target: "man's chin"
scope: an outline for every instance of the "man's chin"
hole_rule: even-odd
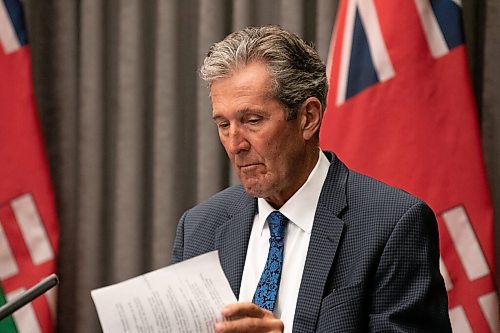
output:
[[[251,196],[260,198],[264,198],[266,193],[265,192],[259,184],[245,182],[241,182],[244,189],[247,194]]]

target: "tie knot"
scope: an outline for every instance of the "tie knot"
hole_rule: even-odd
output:
[[[270,230],[271,237],[284,237],[284,234],[287,220],[288,220],[281,212],[277,211],[273,211],[268,217],[267,220]]]

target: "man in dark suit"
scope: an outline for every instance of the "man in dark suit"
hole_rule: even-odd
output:
[[[177,262],[218,249],[222,267],[239,302],[225,307],[221,313],[230,320],[215,324],[218,332],[450,332],[446,291],[439,270],[438,230],[434,214],[426,204],[411,195],[348,169],[334,154],[319,150],[319,132],[328,90],[325,68],[316,51],[296,36],[278,27],[268,26],[259,28],[248,28],[232,34],[212,46],[201,69],[202,78],[209,83],[213,109],[213,117],[222,143],[241,181],[241,185],[228,188],[185,213],[179,222],[172,261]]]

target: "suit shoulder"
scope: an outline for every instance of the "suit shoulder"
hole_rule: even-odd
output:
[[[241,185],[235,185],[227,188],[215,194],[203,202],[197,205],[190,210],[193,211],[218,210],[226,210],[235,205],[242,199],[242,197],[248,196]]]
[[[217,193],[205,201],[197,205],[186,212],[186,220],[189,221],[195,220],[204,221],[220,221],[222,217],[223,219],[230,215],[232,210],[236,207],[243,205],[252,198],[246,194],[242,186],[241,185],[237,185],[225,189]]]
[[[251,202],[251,198],[244,191],[241,186],[233,186],[222,191],[185,212],[182,217],[177,230],[176,245],[174,249],[173,258],[174,263],[215,249],[215,236],[218,228],[228,220],[233,210],[242,207],[247,203]]]
[[[350,170],[346,189],[347,193],[347,197],[350,205],[357,205],[366,207],[369,210],[379,210],[399,215],[405,212],[413,206],[419,204],[427,206],[422,200],[411,194],[399,188],[387,184],[375,179],[352,170]]]

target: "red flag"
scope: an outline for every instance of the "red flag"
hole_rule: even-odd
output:
[[[27,289],[49,274],[55,272],[58,236],[58,229],[53,195],[38,117],[35,108],[31,77],[31,53],[27,45],[21,6],[18,0],[1,0],[0,5],[0,178],[0,293],[4,292],[7,300]],[[15,328],[12,321],[0,330],[11,332],[17,328],[17,332],[52,332],[54,325],[53,318],[56,296],[53,290],[13,314]]]
[[[445,278],[449,299],[450,316],[454,332],[499,332],[498,299],[494,284],[493,214],[483,162],[475,105],[467,67],[459,0],[421,0],[399,1],[345,0],[340,4],[329,60],[330,92],[321,134],[321,148],[334,150],[351,168],[413,193],[428,203],[434,210],[438,219],[441,245],[441,270]]]

